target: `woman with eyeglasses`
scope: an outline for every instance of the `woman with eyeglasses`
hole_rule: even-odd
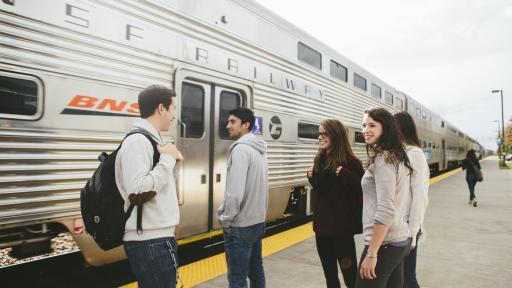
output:
[[[361,178],[364,173],[363,167],[360,160],[355,157],[349,144],[344,125],[339,120],[329,119],[321,122],[318,135],[319,147],[314,162],[313,170],[308,172],[307,176],[313,187],[311,198],[311,204],[313,212],[313,228],[315,232],[317,248],[326,280],[327,287],[341,287],[338,277],[338,264],[342,272],[345,285],[351,288],[355,287],[357,272],[357,262],[354,235],[362,233],[362,201]]]
[[[367,168],[361,182],[363,191],[363,232],[365,246],[361,258],[356,287],[360,288],[373,287],[403,287],[404,281],[403,260],[409,251],[412,240],[408,227],[406,216],[409,210],[410,196],[409,188],[410,184],[410,176],[413,171],[401,140],[400,134],[391,114],[383,108],[376,108],[365,112],[363,117],[362,128],[369,159],[366,164]]]

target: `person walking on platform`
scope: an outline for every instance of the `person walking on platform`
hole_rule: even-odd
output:
[[[476,183],[483,180],[481,170],[481,166],[478,159],[477,159],[475,150],[471,149],[467,152],[466,157],[462,162],[462,169],[466,171],[466,179],[469,189],[470,194],[469,196],[469,200],[468,204],[472,205],[477,208],[477,202],[475,194],[475,189]]]
[[[175,165],[184,158],[175,146],[166,143],[159,133],[168,130],[175,115],[176,100],[174,91],[163,86],[153,85],[140,92],[138,98],[141,120],[134,124],[132,131],[141,130],[159,144],[156,152],[151,142],[147,137],[140,133],[129,135],[123,142],[116,158],[115,167],[115,179],[121,195],[125,202],[125,212],[132,202],[137,202],[136,213],[132,213],[125,224],[125,233],[123,238],[125,251],[138,283],[138,287],[175,287],[178,279],[177,246],[174,236],[175,227],[179,224],[180,217],[175,182],[172,171]]]
[[[412,240],[406,218],[409,213],[410,197],[410,175],[414,173],[401,140],[400,133],[394,122],[393,117],[388,111],[382,108],[376,108],[365,112],[363,117],[362,128],[366,144],[369,159],[366,164],[367,168],[361,182],[363,191],[363,231],[365,246],[362,253],[356,285],[357,288],[378,287],[403,287],[404,282],[403,261],[409,251]]]
[[[251,133],[255,121],[254,112],[246,108],[238,108],[229,112],[227,129],[231,138],[236,140],[229,148],[228,167],[224,199],[217,210],[217,217],[224,230],[224,241],[228,272],[229,288],[240,288],[247,287],[247,276],[250,280],[250,287],[259,288],[265,287],[265,279],[262,256],[262,240],[265,230],[264,222],[268,204],[268,172],[266,154],[267,148],[265,142]]]
[[[406,147],[406,152],[411,165],[414,170],[410,180],[411,182],[410,186],[411,200],[408,217],[407,218],[409,225],[410,236],[412,236],[411,251],[404,261],[404,272],[405,288],[420,288],[416,275],[416,269],[417,249],[420,238],[426,233],[423,227],[423,221],[428,203],[428,192],[430,173],[428,163],[424,153],[420,147],[420,142],[418,138],[416,126],[413,119],[409,113],[403,111],[394,115],[394,119],[402,135],[402,140]]]
[[[318,135],[319,143],[319,148],[315,158],[313,170],[306,173],[313,188],[311,196],[311,202],[313,213],[313,228],[315,232],[317,250],[319,255],[326,280],[327,288],[341,287],[337,268],[339,264],[345,284],[349,288],[355,287],[357,272],[357,262],[354,235],[362,233],[362,196],[361,181],[364,171],[361,161],[355,157],[349,144],[344,125],[339,120],[329,119],[321,122]]]

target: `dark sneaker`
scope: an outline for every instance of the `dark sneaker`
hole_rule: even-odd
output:
[[[477,201],[473,201],[473,207],[477,207]]]

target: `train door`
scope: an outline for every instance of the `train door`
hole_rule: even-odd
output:
[[[180,130],[179,145],[185,159],[179,170],[178,185],[181,219],[179,227],[179,237],[186,237],[207,232],[212,229],[218,228],[215,211],[224,195],[226,172],[226,158],[228,149],[232,142],[226,129],[228,112],[237,107],[246,106],[247,101],[244,92],[228,85],[196,81],[185,79],[180,84],[180,95],[181,101],[178,105],[180,112],[179,116]]]
[[[438,169],[443,170],[447,168],[446,159],[446,152],[445,141],[446,140],[442,139],[442,143],[441,160],[441,167]]]

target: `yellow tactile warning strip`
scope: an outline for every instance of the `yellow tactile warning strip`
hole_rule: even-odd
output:
[[[185,288],[189,288],[202,283],[219,276],[227,272],[227,268],[225,254],[223,253],[183,266],[179,268],[179,274]],[[263,239],[263,257],[268,256],[294,245],[315,235],[314,234],[311,222],[301,226],[290,229]],[[463,169],[459,168],[430,179],[430,184],[433,184],[462,171]],[[123,288],[137,288],[137,283],[136,282],[120,287]],[[221,231],[212,231],[216,235],[222,233]],[[187,244],[193,240],[185,240]]]
[[[227,272],[227,267],[224,253],[222,253],[184,266],[179,268],[179,274],[185,288],[192,287],[221,275]],[[294,245],[315,235],[312,228],[312,222],[293,228],[283,232],[268,237],[262,240],[263,252],[263,256],[265,257]],[[124,288],[137,288],[137,283],[135,282],[121,287]]]

